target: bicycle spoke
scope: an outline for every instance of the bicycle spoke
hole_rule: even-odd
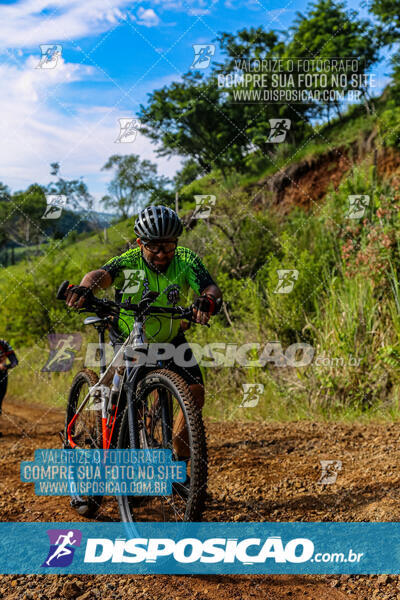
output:
[[[101,448],[102,440],[101,411],[94,409],[91,400],[79,411],[90,389],[97,383],[98,379],[97,375],[93,371],[87,370],[83,370],[76,375],[72,383],[70,394],[68,400],[66,427],[66,437],[67,441],[72,441],[78,448],[85,449],[90,449]],[[79,513],[85,516],[93,516],[99,508],[102,500],[101,496],[80,496],[76,494],[71,494],[70,497],[73,504],[77,509]],[[71,439],[67,438],[69,433]]]
[[[151,373],[144,378],[137,393],[137,430],[139,447],[145,449],[166,449],[172,451],[172,461],[186,461],[186,480],[182,482],[172,482],[171,494],[161,494],[157,496],[144,496],[118,499],[122,519],[130,521],[169,521],[176,522],[200,519],[203,507],[206,487],[207,465],[206,447],[203,424],[187,385],[179,375],[165,369],[161,369]],[[120,448],[130,447],[128,413],[126,412],[118,443]]]

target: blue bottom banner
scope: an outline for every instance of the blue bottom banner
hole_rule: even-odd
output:
[[[113,522],[79,523],[25,523],[0,523],[0,573],[5,574],[130,574],[364,574],[400,574],[400,523],[311,523],[297,522],[231,523],[117,523]]]

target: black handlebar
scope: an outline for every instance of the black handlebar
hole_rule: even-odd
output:
[[[113,301],[105,299],[97,299],[92,292],[89,292],[85,298],[84,307],[80,310],[83,312],[94,312],[102,317],[116,314],[120,308],[133,312],[136,317],[141,317],[160,314],[167,314],[192,321],[192,317],[193,311],[192,307],[185,308],[180,306],[170,307],[150,306],[159,295],[157,292],[148,291],[138,304],[131,303],[130,301],[121,303],[117,303]],[[60,286],[56,294],[56,298],[60,300],[65,300],[67,291],[70,286],[69,281],[64,281]]]

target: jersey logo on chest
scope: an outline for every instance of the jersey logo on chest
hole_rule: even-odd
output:
[[[167,297],[167,303],[173,305],[178,304],[180,297],[180,286],[176,284],[172,284],[167,287],[164,291]]]

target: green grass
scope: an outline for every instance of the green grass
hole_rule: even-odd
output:
[[[264,166],[255,172],[242,175],[232,172],[225,181],[219,172],[212,172],[184,187],[179,191],[183,199],[181,206],[183,213],[193,209],[194,203],[188,199],[196,194],[215,193],[217,197],[222,193],[255,184],[260,180],[270,176],[281,169],[306,159],[315,158],[328,152],[335,148],[342,146],[349,148],[363,134],[372,131],[377,119],[386,106],[378,101],[375,115],[365,115],[365,109],[361,106],[350,107],[347,113],[343,116],[342,120],[336,119],[329,124],[315,125],[313,132],[299,147],[289,147],[283,144],[281,153],[271,159],[267,155],[263,162]]]
[[[242,370],[228,368],[206,369],[206,400],[202,415],[213,421],[266,421],[291,422],[300,420],[360,422],[380,421],[385,422],[398,421],[400,417],[399,409],[395,401],[389,407],[386,402],[367,411],[355,406],[346,406],[328,407],[310,403],[308,392],[308,384],[303,377],[317,381],[320,377],[315,375],[315,368],[311,366],[301,374],[285,369],[272,368],[268,371],[262,370],[249,376]],[[36,403],[66,410],[68,392],[74,375],[83,365],[88,340],[95,342],[95,335],[85,337],[81,350],[78,354],[71,371],[64,373],[46,373],[41,371],[47,359],[49,349],[43,344],[27,348],[18,349],[20,365],[10,373],[9,388],[5,402],[12,402],[14,397],[28,404]],[[256,407],[246,408],[240,406],[242,399],[241,389],[242,383],[260,382],[266,387]]]
[[[196,327],[189,334],[187,339],[202,345],[213,342],[232,344],[257,343],[279,340],[284,348],[293,343],[305,341],[313,346],[316,358],[327,357],[329,363],[298,368],[260,367],[220,367],[204,369],[206,384],[205,417],[216,420],[258,420],[295,421],[301,419],[359,421],[380,420],[384,421],[399,420],[400,364],[400,294],[399,289],[400,245],[394,242],[385,247],[379,240],[398,240],[400,236],[398,193],[385,181],[378,181],[375,171],[365,163],[352,169],[335,192],[330,190],[319,209],[308,215],[298,208],[283,220],[274,220],[273,215],[242,210],[249,200],[243,185],[256,180],[233,175],[226,183],[215,172],[183,189],[181,205],[182,214],[194,207],[193,194],[216,194],[215,218],[220,226],[210,227],[203,221],[184,234],[181,243],[199,252],[222,288],[230,320],[223,313],[214,319],[211,329]],[[0,270],[0,288],[3,292],[0,333],[16,346],[22,364],[11,374],[10,393],[27,401],[64,406],[72,374],[41,373],[47,354],[47,334],[52,331],[63,332],[82,331],[82,315],[67,311],[52,295],[63,278],[78,283],[84,273],[100,266],[111,257],[122,252],[134,238],[132,219],[110,227],[106,243],[102,232],[71,243],[67,240],[49,245],[46,255]],[[321,128],[325,141],[316,140],[299,151],[295,160],[325,152],[331,145],[349,144],[374,126],[374,118],[360,114],[360,109],[352,108],[342,121]],[[369,194],[371,198],[364,223],[350,223],[346,216],[349,194]],[[278,268],[297,269],[300,276],[291,294],[275,294]],[[262,383],[264,391],[256,407],[241,408],[243,384]],[[342,258],[342,248],[350,239],[355,243],[348,259]],[[95,333],[85,333],[81,356],[85,356],[87,340],[95,341]],[[238,225],[234,239],[229,239],[234,226]],[[350,357],[357,357],[358,366],[351,364]],[[74,366],[73,373],[82,363],[81,357]]]
[[[82,264],[82,260],[89,258],[92,262],[99,261],[99,266],[104,265],[103,261],[108,260],[113,252],[117,252],[121,247],[125,246],[134,239],[133,228],[133,219],[128,219],[110,227],[107,231],[107,241],[104,241],[104,235],[103,230],[93,234],[84,233],[79,236],[77,241],[71,243],[68,237],[62,240],[54,240],[54,250],[47,244],[43,244],[35,248],[41,252],[43,256],[37,257],[32,257],[6,269],[0,269],[0,284],[1,288],[9,283],[11,278],[21,279],[30,268],[34,269],[36,265],[47,261],[46,256],[51,250],[51,261],[57,260],[57,256],[67,258],[72,266]],[[28,249],[22,248],[17,250],[21,253]]]
[[[88,343],[97,343],[97,335],[93,328],[87,328],[82,337],[83,341],[81,348],[76,354],[72,369],[67,372],[42,372],[49,355],[49,347],[46,339],[40,340],[35,344],[28,347],[18,347],[17,352],[19,365],[9,373],[9,380],[8,395],[11,399],[14,396],[28,404],[37,403],[59,408],[66,408],[68,393],[74,374],[84,366]],[[83,322],[85,314],[80,318]]]
[[[314,134],[298,148],[294,147],[287,148],[285,154],[271,161],[265,156],[265,161],[267,165],[265,169],[251,175],[246,175],[239,179],[238,185],[245,186],[253,184],[262,179],[270,176],[281,169],[306,159],[315,158],[341,146],[348,148],[359,139],[361,133],[372,131],[376,118],[373,116],[364,115],[358,117],[353,120],[347,120],[343,123],[335,123],[330,126],[326,125],[320,127],[316,126],[314,130]]]
[[[63,305],[55,297],[56,291],[62,281],[66,279],[73,283],[79,283],[86,272],[100,267],[113,256],[117,255],[126,250],[133,237],[133,221],[129,219],[108,229],[108,240],[104,241],[103,232],[91,236],[71,244],[66,240],[49,243],[45,255],[22,261],[14,266],[0,269],[0,288],[2,292],[2,309],[0,313],[0,327],[1,335],[9,340],[12,345],[23,346],[47,336],[48,333],[67,332],[80,327],[80,317],[75,314],[68,315]]]

